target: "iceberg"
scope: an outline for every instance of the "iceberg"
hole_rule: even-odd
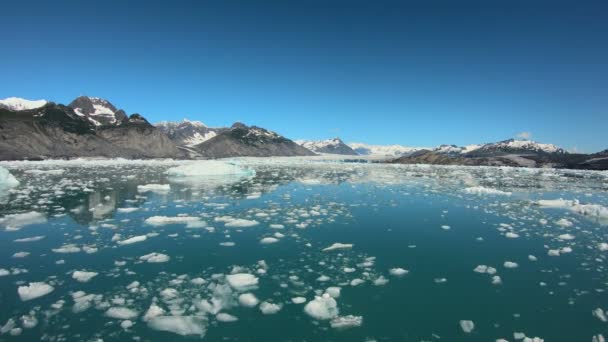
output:
[[[211,188],[238,182],[244,179],[254,177],[256,173],[253,169],[245,168],[240,167],[237,163],[224,161],[212,160],[204,160],[170,168],[166,172],[170,182],[196,187],[207,187]]]
[[[7,169],[0,166],[0,190],[12,188],[17,186],[20,184],[19,182]]]
[[[41,282],[32,282],[27,286],[18,286],[18,292],[19,296],[22,301],[27,301],[35,299],[46,295],[50,293],[54,290],[54,287],[45,283]]]

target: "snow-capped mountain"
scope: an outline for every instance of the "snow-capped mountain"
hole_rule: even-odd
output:
[[[567,153],[564,149],[552,144],[539,143],[531,140],[521,140],[509,139],[507,140],[485,144],[469,152],[470,154],[481,155],[504,153],[556,153],[560,154]]]
[[[18,111],[34,109],[42,107],[49,102],[45,100],[29,100],[17,97],[10,97],[0,101],[0,107],[14,111]]]
[[[219,158],[241,156],[255,156],[259,157],[274,156],[303,156],[314,155],[314,153],[277,133],[257,126],[248,126],[241,123],[237,122],[214,137],[191,148],[195,150],[202,156],[210,158]]]
[[[71,102],[68,106],[73,109],[76,114],[89,120],[93,125],[97,126],[120,125],[127,119],[126,113],[122,110],[117,109],[114,105],[107,100],[98,97],[80,96]]]
[[[414,152],[429,148],[419,147],[410,147],[399,145],[372,145],[361,143],[351,143],[347,145],[352,148],[357,154],[362,155],[381,157],[397,157],[413,153]]]
[[[478,149],[484,145],[480,144],[476,144],[464,146],[448,145],[443,144],[439,146],[432,150],[434,151],[434,152],[446,154],[464,154]]]
[[[214,137],[219,133],[227,129],[225,128],[214,128],[208,127],[203,123],[199,121],[192,121],[184,118],[181,122],[173,122],[165,121],[157,123],[155,126],[169,137],[176,144],[180,146],[193,146],[204,142]]]
[[[295,140],[295,142],[300,145],[314,152],[319,153],[333,154],[348,155],[357,155],[357,153],[350,147],[343,142],[340,138],[336,137],[336,138],[318,141]]]

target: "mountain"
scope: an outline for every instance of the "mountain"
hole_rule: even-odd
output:
[[[12,110],[0,107],[0,160],[10,160],[33,159],[88,157],[161,158],[175,158],[183,155],[168,137],[147,122],[141,115],[135,114],[128,118],[123,119],[119,125],[99,126],[91,122],[87,116],[79,114],[71,107],[49,102],[38,108],[22,110]]]
[[[214,137],[219,133],[226,130],[226,128],[211,128],[199,121],[191,121],[187,119],[184,119],[180,122],[172,122],[166,121],[160,122],[155,125],[159,130],[165,134],[177,145],[191,147],[204,142]]]
[[[352,148],[357,154],[362,155],[372,156],[379,157],[398,157],[404,155],[410,154],[417,151],[425,149],[426,148],[414,147],[408,147],[400,145],[370,145],[362,143],[351,143],[347,145]]]
[[[76,114],[87,119],[89,121],[96,126],[116,126],[120,125],[128,119],[126,113],[122,110],[117,109],[113,104],[106,100],[98,97],[80,96],[71,102],[68,106],[73,109]]]
[[[318,153],[332,154],[347,155],[357,155],[357,153],[350,147],[343,142],[340,138],[336,137],[337,138],[318,141],[308,141],[302,140],[294,141],[299,145],[304,147],[311,151]]]
[[[228,129],[220,133],[216,136],[200,144],[193,146],[193,149],[199,152],[201,156],[209,158],[219,158],[239,156],[254,156],[258,157],[277,156],[306,156],[315,155],[313,152],[274,132],[255,126],[247,126],[241,123],[235,123]]]
[[[0,101],[0,108],[2,108],[14,111],[27,110],[32,109],[39,108],[47,104],[47,100],[29,100],[21,98],[15,97],[9,97]]]
[[[432,150],[424,150],[389,161],[389,163],[412,164],[420,164],[490,166],[539,167],[545,167],[579,169],[608,169],[608,154],[599,153],[590,155],[582,154],[568,153],[563,149],[551,144],[543,144],[528,140],[516,140],[511,139],[482,145],[473,145],[466,147],[459,147],[451,145],[444,145]]]

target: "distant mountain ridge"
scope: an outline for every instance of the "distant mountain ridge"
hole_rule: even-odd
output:
[[[295,142],[301,146],[305,147],[311,151],[318,153],[334,154],[345,155],[357,155],[359,154],[343,142],[340,138],[336,137],[336,138],[318,141],[296,140]]]
[[[155,125],[160,131],[164,133],[177,145],[191,147],[204,142],[216,136],[228,128],[211,128],[199,121],[191,121],[187,119],[183,119],[181,122],[175,122],[165,121],[156,123]]]

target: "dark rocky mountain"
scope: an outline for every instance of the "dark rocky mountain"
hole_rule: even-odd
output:
[[[405,156],[388,161],[389,163],[412,164],[457,165],[482,166],[542,167],[578,169],[591,169],[595,170],[608,169],[608,156],[601,153],[593,154],[584,154],[568,153],[552,144],[541,144],[530,141],[512,140],[506,140],[496,143],[486,144],[479,147],[475,147],[461,150],[469,152],[458,152],[459,148],[454,146],[449,148],[440,148],[433,150],[424,150]]]
[[[142,116],[135,114],[127,119],[122,120],[120,125],[98,126],[92,123],[87,116],[78,114],[70,107],[58,104],[49,103],[41,107],[18,111],[0,108],[0,160],[9,160],[87,157],[120,157],[129,158],[178,157],[182,155],[170,139],[151,125]]]
[[[193,146],[203,157],[212,158],[218,158],[240,156],[306,156],[315,155],[313,152],[274,132],[255,126],[247,126],[241,123],[235,123],[232,127],[220,133],[216,136],[200,144]]]
[[[208,127],[199,121],[192,121],[185,119],[180,122],[167,122],[169,121],[160,122],[155,125],[159,130],[165,134],[178,146],[191,147],[204,142],[216,136],[217,134],[227,130],[229,128],[214,128]]]
[[[333,154],[348,155],[357,155],[359,154],[343,142],[340,138],[336,137],[337,138],[319,141],[295,141],[300,145],[314,152],[319,153]]]
[[[80,96],[71,102],[68,106],[73,109],[76,114],[87,119],[89,121],[95,126],[118,126],[125,122],[128,118],[125,112],[116,108],[113,104],[106,100],[98,97]]]

